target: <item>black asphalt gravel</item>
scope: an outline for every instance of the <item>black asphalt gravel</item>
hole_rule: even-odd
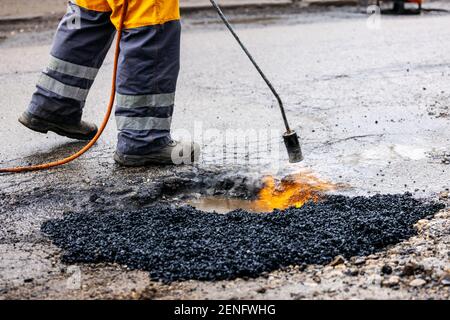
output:
[[[139,211],[130,212],[67,214],[62,219],[48,220],[42,226],[42,231],[49,236],[53,243],[63,249],[62,259],[66,263],[85,263],[116,262],[133,269],[147,270],[153,279],[168,282],[187,279],[210,280],[232,279],[238,277],[255,277],[263,273],[292,265],[329,263],[337,254],[346,257],[367,255],[405,239],[415,234],[414,223],[423,218],[429,217],[444,207],[443,204],[414,199],[411,194],[397,195],[379,195],[368,197],[329,196],[325,201],[318,203],[309,203],[301,208],[257,214],[239,210],[226,214],[206,213],[190,207],[177,207],[159,204]]]

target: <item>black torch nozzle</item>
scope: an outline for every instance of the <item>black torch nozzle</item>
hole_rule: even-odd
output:
[[[297,133],[293,130],[286,132],[283,136],[284,142],[288,152],[289,158],[289,162],[292,163],[297,163],[302,161],[303,159],[302,151]]]

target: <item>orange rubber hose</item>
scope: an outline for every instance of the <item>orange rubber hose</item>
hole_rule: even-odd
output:
[[[102,134],[108,123],[114,105],[116,90],[116,83],[118,64],[118,60],[120,52],[120,44],[123,28],[128,6],[128,1],[125,0],[123,4],[118,31],[115,49],[113,76],[111,88],[111,93],[109,102],[105,116],[101,125],[98,130],[97,134],[91,139],[87,145],[77,152],[63,159],[52,162],[36,165],[8,168],[0,168],[0,173],[19,173],[24,172],[44,170],[60,166],[68,163],[78,158],[88,151],[98,140]]]

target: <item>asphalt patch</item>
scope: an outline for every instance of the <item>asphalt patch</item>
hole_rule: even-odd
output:
[[[413,226],[418,220],[431,216],[444,207],[444,204],[415,199],[409,193],[401,195],[377,195],[370,197],[360,197],[330,196],[320,203],[308,203],[302,207],[267,213],[251,213],[239,210],[224,214],[203,212],[188,206],[180,207],[159,204],[137,211],[130,212],[66,214],[63,218],[45,221],[40,229],[59,247],[63,249],[62,261],[66,263],[91,263],[110,262],[125,265],[129,268],[148,271],[152,279],[168,282],[192,279],[203,280],[233,279],[239,277],[257,277],[263,273],[293,265],[314,264],[328,264],[337,254],[346,257],[368,255],[413,236],[416,232]]]

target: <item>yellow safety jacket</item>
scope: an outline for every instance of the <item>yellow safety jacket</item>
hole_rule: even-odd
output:
[[[180,19],[179,6],[179,0],[128,0],[128,9],[124,25],[125,29],[154,25],[163,24],[169,21],[178,20]],[[112,23],[118,28],[122,6],[125,0],[72,0],[72,2],[83,8],[90,10],[102,12],[112,12],[111,17]]]

